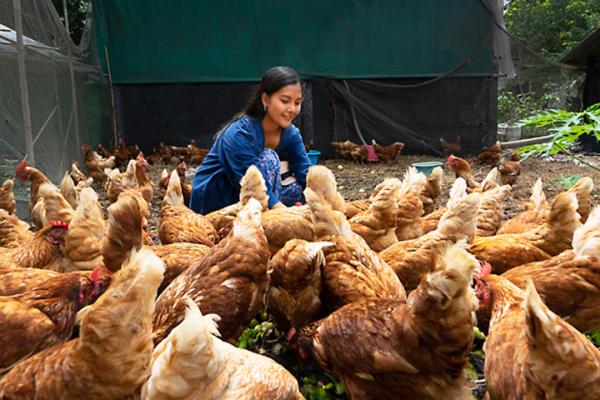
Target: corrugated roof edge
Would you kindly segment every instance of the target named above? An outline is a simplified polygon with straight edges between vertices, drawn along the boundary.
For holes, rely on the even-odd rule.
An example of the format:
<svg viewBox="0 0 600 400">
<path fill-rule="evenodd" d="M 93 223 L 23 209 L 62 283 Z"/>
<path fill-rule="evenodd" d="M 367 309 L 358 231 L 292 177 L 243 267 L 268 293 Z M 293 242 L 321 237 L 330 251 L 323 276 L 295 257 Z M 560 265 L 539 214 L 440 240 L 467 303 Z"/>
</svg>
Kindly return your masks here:
<svg viewBox="0 0 600 400">
<path fill-rule="evenodd" d="M 589 56 L 593 53 L 600 53 L 600 27 L 593 31 L 574 48 L 561 58 L 560 62 L 566 64 L 582 67 L 587 66 Z"/>
</svg>

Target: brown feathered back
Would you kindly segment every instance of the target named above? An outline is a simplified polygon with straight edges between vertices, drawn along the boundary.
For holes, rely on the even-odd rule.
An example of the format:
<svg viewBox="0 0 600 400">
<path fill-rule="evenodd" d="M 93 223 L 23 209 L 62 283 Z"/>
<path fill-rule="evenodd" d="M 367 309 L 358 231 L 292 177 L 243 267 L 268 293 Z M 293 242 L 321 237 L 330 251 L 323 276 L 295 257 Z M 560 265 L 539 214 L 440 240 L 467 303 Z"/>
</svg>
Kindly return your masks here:
<svg viewBox="0 0 600 400">
<path fill-rule="evenodd" d="M 575 193 L 577 197 L 578 206 L 577 211 L 580 215 L 582 223 L 586 222 L 592 208 L 590 196 L 592 191 L 594 187 L 593 180 L 589 177 L 581 177 L 576 183 L 569 191 Z"/>
<path fill-rule="evenodd" d="M 142 217 L 138 203 L 135 198 L 129 196 L 125 196 L 110 206 L 107 226 L 103 241 L 101 250 L 105 265 L 109 269 L 113 271 L 117 271 L 125 260 L 132 249 L 139 249 L 142 245 Z"/>
</svg>

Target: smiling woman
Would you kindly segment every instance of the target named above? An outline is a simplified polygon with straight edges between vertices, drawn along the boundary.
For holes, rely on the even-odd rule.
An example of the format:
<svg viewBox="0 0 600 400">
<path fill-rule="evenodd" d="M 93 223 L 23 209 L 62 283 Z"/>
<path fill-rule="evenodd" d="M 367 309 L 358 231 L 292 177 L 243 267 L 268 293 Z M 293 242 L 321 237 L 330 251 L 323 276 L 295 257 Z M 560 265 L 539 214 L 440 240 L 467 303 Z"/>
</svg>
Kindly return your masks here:
<svg viewBox="0 0 600 400">
<path fill-rule="evenodd" d="M 290 206 L 304 200 L 302 192 L 305 185 L 307 169 L 311 164 L 305 150 L 299 130 L 291 122 L 300 112 L 303 93 L 302 83 L 298 74 L 293 68 L 279 66 L 269 69 L 263 76 L 260 83 L 242 112 L 233 117 L 219 132 L 209 153 L 198 168 L 193 183 L 189 207 L 203 215 L 239 201 L 240 181 L 249 166 L 256 165 L 262 174 L 267 186 L 270 208 Z M 287 161 L 292 184 L 282 185 L 281 179 L 281 161 Z"/>
</svg>

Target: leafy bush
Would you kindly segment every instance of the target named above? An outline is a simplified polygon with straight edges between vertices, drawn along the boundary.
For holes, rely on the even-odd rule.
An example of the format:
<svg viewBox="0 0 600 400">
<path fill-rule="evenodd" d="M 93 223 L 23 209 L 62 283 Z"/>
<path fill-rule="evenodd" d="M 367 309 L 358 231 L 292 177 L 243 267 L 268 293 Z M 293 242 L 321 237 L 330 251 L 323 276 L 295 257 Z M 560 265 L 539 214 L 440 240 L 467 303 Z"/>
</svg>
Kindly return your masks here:
<svg viewBox="0 0 600 400">
<path fill-rule="evenodd" d="M 569 150 L 575 144 L 582 135 L 594 135 L 596 140 L 600 140 L 600 102 L 581 112 L 571 112 L 563 110 L 554 110 L 544 111 L 520 121 L 518 125 L 525 126 L 533 126 L 547 129 L 553 135 L 551 139 L 548 143 L 530 145 L 519 148 L 518 152 L 521 157 L 526 158 L 532 156 L 548 156 L 563 152 L 571 154 Z"/>
<path fill-rule="evenodd" d="M 261 309 L 239 338 L 237 343 L 237 347 L 249 350 L 273 359 L 293 374 L 298 380 L 300 389 L 307 400 L 337 400 L 346 399 L 343 385 L 336 377 L 321 370 L 316 363 L 302 364 L 289 349 L 286 333 L 279 329 L 272 318 L 265 309 Z"/>
<path fill-rule="evenodd" d="M 543 108 L 534 98 L 532 93 L 515 94 L 509 90 L 498 91 L 498 113 L 497 120 L 500 122 L 504 122 L 511 124 L 528 116 L 540 109 Z"/>
<path fill-rule="evenodd" d="M 562 187 L 566 190 L 568 190 L 572 188 L 577 182 L 581 177 L 581 175 L 572 175 L 568 176 L 563 176 L 554 180 L 553 183 L 558 185 Z"/>
</svg>

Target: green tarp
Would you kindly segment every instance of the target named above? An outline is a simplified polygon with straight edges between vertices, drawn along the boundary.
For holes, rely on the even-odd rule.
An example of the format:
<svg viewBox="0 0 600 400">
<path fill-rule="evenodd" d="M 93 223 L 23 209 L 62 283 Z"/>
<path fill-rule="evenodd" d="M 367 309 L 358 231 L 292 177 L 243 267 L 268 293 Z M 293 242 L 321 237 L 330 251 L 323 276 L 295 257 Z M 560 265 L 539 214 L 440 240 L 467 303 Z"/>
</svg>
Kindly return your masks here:
<svg viewBox="0 0 600 400">
<path fill-rule="evenodd" d="M 103 66 L 106 72 L 105 46 L 108 50 L 113 83 L 240 82 L 257 80 L 267 68 L 276 65 L 288 65 L 296 68 L 304 77 L 365 78 L 433 77 L 447 73 L 473 55 L 475 60 L 458 69 L 454 75 L 467 76 L 488 76 L 494 73 L 492 58 L 491 17 L 480 0 L 398 0 L 394 1 L 338 0 L 305 0 L 301 1 L 261 0 L 98 0 L 93 2 L 97 28 L 97 43 Z"/>
</svg>

